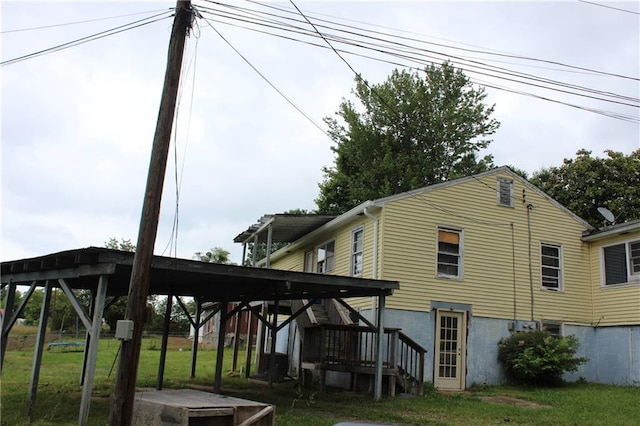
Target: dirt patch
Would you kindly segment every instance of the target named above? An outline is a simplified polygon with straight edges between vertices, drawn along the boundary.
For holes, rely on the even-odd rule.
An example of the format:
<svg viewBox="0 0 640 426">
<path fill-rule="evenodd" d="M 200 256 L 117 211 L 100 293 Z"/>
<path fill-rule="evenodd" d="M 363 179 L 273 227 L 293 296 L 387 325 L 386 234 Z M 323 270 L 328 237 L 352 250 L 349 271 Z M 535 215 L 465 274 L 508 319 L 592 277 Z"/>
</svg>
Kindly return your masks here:
<svg viewBox="0 0 640 426">
<path fill-rule="evenodd" d="M 480 396 L 479 399 L 486 402 L 492 403 L 505 404 L 509 404 L 518 406 L 526 408 L 552 408 L 552 406 L 540 404 L 534 402 L 512 397 L 506 396 Z"/>
</svg>

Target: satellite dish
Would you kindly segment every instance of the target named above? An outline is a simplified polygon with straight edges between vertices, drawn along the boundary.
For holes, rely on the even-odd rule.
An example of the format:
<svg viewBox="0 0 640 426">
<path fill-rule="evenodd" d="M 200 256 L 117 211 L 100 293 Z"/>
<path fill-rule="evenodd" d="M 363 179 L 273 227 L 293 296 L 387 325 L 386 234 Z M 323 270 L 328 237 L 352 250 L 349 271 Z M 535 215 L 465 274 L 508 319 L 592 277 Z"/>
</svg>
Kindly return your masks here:
<svg viewBox="0 0 640 426">
<path fill-rule="evenodd" d="M 611 211 L 604 207 L 598 207 L 597 209 L 600 214 L 609 222 L 611 223 L 615 223 L 615 217 Z"/>
</svg>

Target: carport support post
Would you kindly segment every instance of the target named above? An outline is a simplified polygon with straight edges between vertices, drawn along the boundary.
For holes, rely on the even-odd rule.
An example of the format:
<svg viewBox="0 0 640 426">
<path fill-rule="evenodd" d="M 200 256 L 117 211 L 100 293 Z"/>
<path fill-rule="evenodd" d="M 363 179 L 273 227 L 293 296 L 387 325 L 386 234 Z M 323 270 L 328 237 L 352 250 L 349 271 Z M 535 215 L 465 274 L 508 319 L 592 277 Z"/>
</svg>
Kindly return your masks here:
<svg viewBox="0 0 640 426">
<path fill-rule="evenodd" d="M 382 393 L 382 381 L 383 377 L 382 372 L 382 366 L 384 351 L 383 343 L 384 335 L 384 323 L 385 301 L 385 296 L 381 294 L 378 298 L 377 327 L 377 332 L 376 351 L 377 355 L 375 365 L 375 374 L 374 379 L 375 383 L 374 392 L 374 400 L 377 401 L 381 399 Z M 395 350 L 395 348 L 391 348 L 391 350 Z"/>
<path fill-rule="evenodd" d="M 253 345 L 253 311 L 250 309 L 248 309 L 248 319 L 247 317 L 248 323 L 247 328 L 246 351 L 245 374 L 245 378 L 249 378 L 250 374 L 251 366 L 251 360 Z"/>
<path fill-rule="evenodd" d="M 271 330 L 270 329 L 271 335 L 270 355 L 269 360 L 269 373 L 268 383 L 270 388 L 274 387 L 273 386 L 273 378 L 275 371 L 275 356 L 276 344 L 277 328 L 277 324 L 279 305 L 279 301 L 277 298 L 274 302 L 274 309 Z"/>
<path fill-rule="evenodd" d="M 82 395 L 79 416 L 79 425 L 83 426 L 87 424 L 89 412 L 94 376 L 99 344 L 99 340 L 106 297 L 108 282 L 108 277 L 102 274 L 99 279 L 97 290 L 93 299 L 93 310 L 91 334 L 87 354 L 87 361 L 85 366 L 83 366 L 84 370 Z"/>
<path fill-rule="evenodd" d="M 235 315 L 234 339 L 234 344 L 233 359 L 231 371 L 235 372 L 237 369 L 238 354 L 239 348 L 240 325 L 242 317 L 242 310 L 239 310 Z"/>
<path fill-rule="evenodd" d="M 223 363 L 224 353 L 225 334 L 226 328 L 227 306 L 227 302 L 222 302 L 222 306 L 219 313 L 220 317 L 219 326 L 218 339 L 217 352 L 216 367 L 214 385 L 214 393 L 220 393 L 221 389 L 221 383 Z"/>
<path fill-rule="evenodd" d="M 163 331 L 161 347 L 161 352 L 157 379 L 156 390 L 162 390 L 163 386 L 163 379 L 165 367 L 166 359 L 166 355 L 168 344 L 168 338 L 170 326 L 171 313 L 172 309 L 173 295 L 169 294 L 167 297 L 164 317 L 163 322 Z"/>
<path fill-rule="evenodd" d="M 0 350 L 1 351 L 0 358 L 0 372 L 2 372 L 8 338 L 9 328 L 13 315 L 14 306 L 15 302 L 15 295 L 17 287 L 16 283 L 10 282 L 9 285 L 6 302 L 4 315 L 2 317 L 1 331 Z"/>
<path fill-rule="evenodd" d="M 200 298 L 196 297 L 194 299 L 196 303 L 196 315 L 194 329 L 194 336 L 192 344 L 192 355 L 191 374 L 190 378 L 195 378 L 196 369 L 197 361 L 197 356 L 199 341 L 199 336 L 200 326 L 202 311 L 202 304 Z"/>
<path fill-rule="evenodd" d="M 34 409 L 37 393 L 38 382 L 44 344 L 45 344 L 46 330 L 49 308 L 51 299 L 52 287 L 50 281 L 47 281 L 45 285 L 44 297 L 41 307 L 41 311 L 39 321 L 39 326 L 37 336 L 33 363 L 27 401 L 27 414 L 29 421 L 33 421 Z"/>
</svg>

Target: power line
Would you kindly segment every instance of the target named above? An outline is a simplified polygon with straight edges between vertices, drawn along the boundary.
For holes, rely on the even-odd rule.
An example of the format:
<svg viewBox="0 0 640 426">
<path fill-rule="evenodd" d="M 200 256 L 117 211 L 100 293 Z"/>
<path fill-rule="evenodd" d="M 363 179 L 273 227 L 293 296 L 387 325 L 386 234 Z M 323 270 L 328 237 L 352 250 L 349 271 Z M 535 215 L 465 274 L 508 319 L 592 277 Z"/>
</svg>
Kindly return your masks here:
<svg viewBox="0 0 640 426">
<path fill-rule="evenodd" d="M 640 15 L 640 13 L 638 12 L 633 11 L 625 9 L 615 7 L 599 3 L 582 0 L 578 0 L 579 2 L 592 5 L 610 9 L 628 13 L 638 15 Z"/>
<path fill-rule="evenodd" d="M 484 64 L 464 66 L 465 58 L 459 58 L 455 65 L 462 70 L 488 77 L 500 79 L 518 84 L 523 84 L 547 90 L 553 90 L 561 93 L 588 98 L 595 100 L 620 104 L 627 107 L 638 108 L 638 99 L 631 97 L 534 76 Z M 279 33 L 271 32 L 276 31 L 308 37 L 319 37 L 316 33 L 290 23 L 293 19 L 270 13 L 264 13 L 254 10 L 248 10 L 234 6 L 220 5 L 236 12 L 224 12 L 216 9 L 206 8 L 208 13 L 220 18 L 217 22 L 246 29 L 319 47 L 323 46 Z M 329 34 L 322 34 L 325 43 L 329 40 L 401 59 L 423 64 L 434 64 L 438 61 L 446 60 L 449 56 L 439 52 L 428 51 L 443 58 L 425 56 L 424 49 L 417 49 L 411 45 L 402 44 L 401 48 L 394 46 L 390 51 L 387 45 L 374 44 L 369 41 L 364 42 L 355 40 L 351 37 L 340 37 Z M 489 87 L 529 96 L 543 100 L 548 100 L 561 104 L 615 118 L 624 119 L 628 121 L 639 121 L 636 116 L 610 112 L 596 108 L 586 107 L 565 102 L 511 88 L 506 88 L 493 84 L 484 84 Z M 334 51 L 338 51 L 400 66 L 409 66 L 403 62 L 392 61 L 339 49 L 329 43 Z M 386 40 L 374 38 L 384 43 L 399 43 Z M 365 39 L 373 39 L 367 35 L 356 34 Z M 261 30 L 247 25 L 262 27 L 268 30 Z M 548 83 L 559 87 L 547 87 Z M 629 78 L 625 76 L 610 75 L 622 78 Z M 479 81 L 470 76 L 472 82 Z M 411 53 L 412 49 L 419 53 Z M 244 21 L 245 25 L 237 24 Z M 286 22 L 278 21 L 284 18 Z M 262 18 L 265 14 L 269 18 Z M 336 32 L 341 30 L 333 28 Z M 224 19 L 230 19 L 231 23 Z"/>
<path fill-rule="evenodd" d="M 0 62 L 0 66 L 11 65 L 22 61 L 73 47 L 103 38 L 114 35 L 121 32 L 127 31 L 172 17 L 170 15 L 164 16 L 159 18 L 158 17 L 166 14 L 168 12 L 163 12 L 163 13 L 139 20 L 103 31 L 68 42 L 32 53 Z M 152 18 L 158 18 L 152 20 Z"/>
<path fill-rule="evenodd" d="M 0 34 L 4 34 L 37 30 L 53 28 L 80 24 L 100 21 L 132 16 L 151 13 L 159 12 L 163 10 L 152 10 L 154 11 L 138 12 L 129 14 L 112 16 L 108 17 L 77 21 L 59 24 L 55 24 L 35 27 L 24 28 L 20 29 L 8 30 L 0 31 Z"/>
<path fill-rule="evenodd" d="M 302 109 L 278 88 L 261 72 L 238 50 L 210 23 L 208 19 L 204 18 L 197 8 L 195 6 L 194 9 L 200 18 L 205 20 L 205 21 L 228 46 L 246 63 L 266 82 L 291 105 L 324 134 L 329 137 L 326 131 Z"/>
</svg>

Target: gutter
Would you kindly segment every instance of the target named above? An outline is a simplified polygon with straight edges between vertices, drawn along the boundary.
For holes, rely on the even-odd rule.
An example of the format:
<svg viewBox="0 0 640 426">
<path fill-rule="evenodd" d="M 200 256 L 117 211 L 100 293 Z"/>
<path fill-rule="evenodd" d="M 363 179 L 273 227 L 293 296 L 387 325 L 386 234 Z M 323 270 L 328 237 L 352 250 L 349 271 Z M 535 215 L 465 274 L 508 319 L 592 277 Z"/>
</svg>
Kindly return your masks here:
<svg viewBox="0 0 640 426">
<path fill-rule="evenodd" d="M 373 224 L 373 242 L 372 265 L 372 279 L 377 279 L 377 274 L 378 266 L 377 268 L 378 254 L 378 238 L 379 220 L 374 215 L 369 212 L 368 206 L 364 208 L 363 212 L 366 217 L 372 220 Z M 372 296 L 371 301 L 372 318 L 377 319 L 376 306 L 376 300 L 375 296 Z"/>
</svg>

